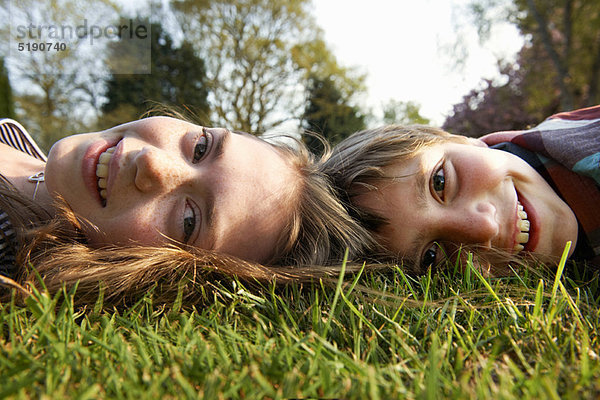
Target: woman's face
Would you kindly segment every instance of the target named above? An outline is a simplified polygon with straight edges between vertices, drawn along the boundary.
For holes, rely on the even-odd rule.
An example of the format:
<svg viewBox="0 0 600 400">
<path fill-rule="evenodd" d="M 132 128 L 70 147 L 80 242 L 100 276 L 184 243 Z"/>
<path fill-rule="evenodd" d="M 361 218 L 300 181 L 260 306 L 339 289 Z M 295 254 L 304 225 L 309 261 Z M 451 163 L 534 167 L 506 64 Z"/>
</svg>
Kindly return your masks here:
<svg viewBox="0 0 600 400">
<path fill-rule="evenodd" d="M 577 238 L 577 222 L 572 211 L 537 172 L 524 161 L 513 154 L 479 145 L 450 142 L 445 142 L 424 149 L 411 159 L 395 163 L 385 168 L 386 176 L 396 179 L 385 179 L 377 184 L 378 190 L 359 195 L 356 200 L 358 206 L 369 208 L 390 221 L 379 231 L 388 248 L 401 256 L 410 258 L 423 268 L 441 261 L 445 253 L 452 254 L 462 244 L 474 244 L 506 250 L 514 254 L 524 251 L 529 251 L 547 255 L 560 256 L 567 241 L 573 241 L 573 249 Z"/>
<path fill-rule="evenodd" d="M 164 117 L 153 117 L 121 125 L 103 132 L 77 135 L 64 138 L 51 148 L 46 169 L 46 184 L 50 193 L 61 196 L 76 213 L 96 226 L 99 230 L 89 229 L 86 233 L 93 245 L 138 243 L 149 245 L 165 243 L 169 238 L 202 248 L 215 250 L 249 260 L 263 262 L 272 255 L 276 242 L 291 212 L 291 194 L 298 180 L 292 168 L 277 150 L 265 142 L 250 135 L 233 133 L 225 129 L 204 128 L 180 120 Z"/>
</svg>

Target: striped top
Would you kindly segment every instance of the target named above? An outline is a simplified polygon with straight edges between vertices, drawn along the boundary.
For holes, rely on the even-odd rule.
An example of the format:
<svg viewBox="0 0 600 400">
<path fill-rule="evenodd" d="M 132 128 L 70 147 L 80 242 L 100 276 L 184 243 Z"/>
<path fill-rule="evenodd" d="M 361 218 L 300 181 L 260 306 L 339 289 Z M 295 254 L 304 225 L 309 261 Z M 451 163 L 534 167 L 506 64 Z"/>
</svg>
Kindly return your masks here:
<svg viewBox="0 0 600 400">
<path fill-rule="evenodd" d="M 0 119 L 0 142 L 13 148 L 21 151 L 45 162 L 47 158 L 22 125 L 15 121 L 10 119 Z M 15 233 L 7 214 L 0 209 L 0 274 L 5 276 L 12 277 L 14 271 L 15 261 L 15 254 L 14 249 L 11 244 L 15 239 Z"/>
</svg>

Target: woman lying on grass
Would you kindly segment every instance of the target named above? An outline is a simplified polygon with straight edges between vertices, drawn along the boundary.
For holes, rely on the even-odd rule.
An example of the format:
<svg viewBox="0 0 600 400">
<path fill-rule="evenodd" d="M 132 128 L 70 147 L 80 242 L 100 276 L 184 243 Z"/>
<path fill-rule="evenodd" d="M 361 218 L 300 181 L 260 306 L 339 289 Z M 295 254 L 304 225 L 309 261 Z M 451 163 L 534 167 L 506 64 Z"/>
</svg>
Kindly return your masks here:
<svg viewBox="0 0 600 400">
<path fill-rule="evenodd" d="M 453 135 L 436 128 L 391 126 L 355 133 L 334 148 L 332 156 L 323 167 L 358 220 L 371 231 L 388 251 L 388 258 L 402 258 L 417 274 L 453 256 L 464 246 L 475 249 L 484 271 L 497 275 L 506 274 L 508 262 L 530 256 L 546 262 L 556 262 L 561 255 L 567 241 L 572 242 L 570 255 L 591 265 L 600 266 L 600 106 L 552 116 L 537 127 L 527 131 L 495 133 L 476 139 Z"/>
<path fill-rule="evenodd" d="M 348 245 L 352 254 L 361 252 L 370 245 L 367 234 L 360 235 L 360 228 L 348 215 L 331 190 L 312 155 L 304 148 L 269 143 L 251 135 L 195 125 L 179 119 L 164 117 L 152 117 L 129 123 L 101 132 L 66 137 L 55 144 L 46 158 L 21 125 L 11 120 L 1 121 L 0 168 L 0 270 L 5 284 L 19 285 L 36 284 L 38 273 L 51 293 L 79 282 L 78 295 L 95 302 L 100 285 L 105 286 L 105 300 L 116 303 L 146 293 L 153 285 L 165 300 L 174 297 L 183 281 L 191 281 L 183 295 L 190 298 L 201 295 L 196 283 L 203 284 L 207 273 L 234 275 L 248 279 L 270 280 L 309 279 L 318 269 L 291 267 L 318 265 L 341 259 Z"/>
</svg>

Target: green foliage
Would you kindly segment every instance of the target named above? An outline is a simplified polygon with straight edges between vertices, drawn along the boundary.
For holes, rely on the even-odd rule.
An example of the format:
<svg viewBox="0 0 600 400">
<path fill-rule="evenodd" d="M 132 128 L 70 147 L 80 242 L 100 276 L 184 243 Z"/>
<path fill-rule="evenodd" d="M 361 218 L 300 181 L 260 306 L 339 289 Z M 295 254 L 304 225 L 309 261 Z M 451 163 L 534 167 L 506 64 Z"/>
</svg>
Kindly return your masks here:
<svg viewBox="0 0 600 400">
<path fill-rule="evenodd" d="M 467 6 L 483 43 L 489 40 L 492 27 L 498 24 L 513 23 L 527 40 L 520 52 L 515 66 L 510 67 L 519 76 L 516 80 L 509 76 L 509 83 L 490 82 L 474 96 L 472 92 L 459 107 L 468 107 L 472 110 L 496 108 L 498 110 L 509 109 L 505 119 L 514 118 L 506 121 L 504 126 L 496 127 L 502 121 L 496 114 L 495 129 L 514 129 L 511 125 L 523 126 L 529 123 L 528 118 L 521 114 L 529 113 L 536 123 L 555 112 L 575 109 L 600 103 L 600 16 L 600 2 L 581 0 L 472 0 Z M 463 122 L 452 121 L 451 126 L 482 125 L 482 121 L 471 124 L 471 119 Z M 500 63 L 501 72 L 506 73 L 506 64 Z"/>
<path fill-rule="evenodd" d="M 185 41 L 177 48 L 173 45 L 173 40 L 160 24 L 154 22 L 151 26 L 151 74 L 113 74 L 107 82 L 107 89 L 106 96 L 108 100 L 102 107 L 104 114 L 103 123 L 110 126 L 137 119 L 156 104 L 189 108 L 199 118 L 201 122 L 208 125 L 209 121 L 208 91 L 206 83 L 206 69 L 203 61 L 196 56 L 190 43 Z M 116 53 L 121 51 L 121 43 L 117 42 L 111 50 Z"/>
<path fill-rule="evenodd" d="M 462 102 L 454 105 L 451 115 L 444 121 L 443 129 L 455 134 L 460 134 L 472 137 L 479 137 L 487 133 L 505 130 L 523 130 L 537 124 L 556 111 L 557 105 L 549 96 L 540 98 L 549 99 L 551 104 L 544 104 L 536 103 L 534 110 L 530 101 L 531 97 L 527 95 L 528 90 L 535 90 L 535 85 L 530 85 L 526 78 L 538 64 L 524 61 L 531 53 L 523 48 L 518 59 L 528 66 L 524 67 L 517 65 L 505 65 L 501 70 L 502 76 L 506 77 L 506 83 L 499 85 L 490 80 L 484 80 L 482 88 L 473 90 L 468 94 L 464 96 Z"/>
<path fill-rule="evenodd" d="M 320 30 L 317 29 L 314 33 L 315 37 L 312 40 L 298 44 L 292 50 L 291 57 L 297 69 L 302 72 L 306 87 L 311 87 L 315 81 L 331 81 L 331 86 L 335 88 L 339 93 L 340 97 L 346 102 L 350 102 L 353 98 L 365 92 L 366 89 L 365 84 L 366 75 L 358 71 L 354 68 L 341 66 L 323 39 Z"/>
<path fill-rule="evenodd" d="M 57 140 L 74 132 L 84 132 L 94 124 L 99 110 L 103 80 L 103 55 L 101 50 L 80 44 L 87 43 L 84 38 L 77 42 L 67 35 L 61 41 L 68 45 L 62 51 L 33 51 L 11 52 L 9 64 L 15 97 L 17 117 L 31 133 L 42 148 L 47 149 Z M 79 27 L 84 21 L 89 25 L 105 26 L 106 21 L 114 20 L 117 7 L 111 0 L 51 0 L 42 2 L 33 0 L 10 1 L 10 23 L 26 26 L 43 26 L 47 27 L 46 35 L 42 40 L 50 40 L 49 27 Z M 31 42 L 40 40 L 34 32 Z M 12 29 L 12 34 L 16 34 L 16 29 Z"/>
<path fill-rule="evenodd" d="M 531 37 L 531 46 L 538 46 L 544 52 L 544 58 L 535 60 L 546 64 L 545 72 L 553 77 L 553 85 L 557 92 L 561 109 L 566 110 L 593 105 L 600 103 L 600 37 L 598 33 L 600 26 L 600 3 L 586 0 L 551 1 L 533 0 L 514 0 L 516 11 L 515 21 L 523 35 Z M 532 75 L 530 80 L 535 80 L 536 75 Z"/>
<path fill-rule="evenodd" d="M 383 108 L 384 115 L 383 118 L 385 124 L 398 124 L 402 125 L 419 124 L 426 125 L 430 124 L 430 120 L 420 115 L 420 105 L 410 101 L 405 102 L 393 100 L 390 100 Z"/>
<path fill-rule="evenodd" d="M 307 9 L 309 0 L 240 0 L 233 2 L 226 0 L 175 0 L 172 5 L 185 37 L 196 46 L 198 52 L 206 62 L 209 88 L 211 92 L 211 107 L 214 123 L 255 134 L 260 134 L 290 119 L 299 117 L 299 112 L 302 108 L 302 96 L 296 96 L 300 74 L 289 56 L 296 45 L 312 40 L 316 28 L 313 20 Z"/>
<path fill-rule="evenodd" d="M 362 273 L 351 279 L 305 287 L 291 286 L 276 290 L 271 287 L 251 292 L 238 282 L 216 288 L 212 299 L 200 308 L 165 307 L 152 304 L 149 295 L 129 309 L 103 311 L 101 301 L 92 309 L 81 310 L 73 306 L 70 292 L 52 297 L 37 292 L 23 307 L 10 303 L 0 305 L 0 372 L 4 383 L 0 388 L 0 397 L 35 398 L 315 398 L 377 399 L 400 398 L 491 398 L 516 399 L 563 398 L 597 398 L 600 393 L 600 316 L 596 299 L 597 277 L 587 287 L 577 287 L 559 271 L 555 277 L 544 277 L 528 269 L 515 278 L 493 279 L 483 277 L 469 262 L 464 273 L 443 272 L 414 279 L 395 267 L 384 273 Z"/>
<path fill-rule="evenodd" d="M 0 118 L 14 118 L 14 105 L 11 86 L 7 70 L 4 63 L 4 58 L 0 57 Z"/>
<path fill-rule="evenodd" d="M 354 99 L 365 91 L 364 81 L 366 77 L 353 69 L 340 66 L 322 38 L 318 36 L 315 40 L 295 46 L 291 55 L 297 69 L 303 73 L 302 81 L 307 91 L 306 102 L 301 120 L 301 127 L 304 131 L 308 131 L 320 134 L 333 145 L 355 132 L 364 129 L 366 116 L 354 102 Z M 320 153 L 323 149 L 319 140 L 309 135 L 304 135 L 303 139 L 310 149 L 316 153 Z"/>
<path fill-rule="evenodd" d="M 321 79 L 314 77 L 310 82 L 310 86 L 308 90 L 308 100 L 303 119 L 303 125 L 305 129 L 311 132 L 317 133 L 324 137 L 332 146 L 354 132 L 361 130 L 365 128 L 365 116 L 361 114 L 359 109 L 346 103 L 332 79 L 328 78 Z M 319 153 L 323 151 L 321 142 L 313 136 L 305 135 L 302 138 L 312 152 Z"/>
</svg>

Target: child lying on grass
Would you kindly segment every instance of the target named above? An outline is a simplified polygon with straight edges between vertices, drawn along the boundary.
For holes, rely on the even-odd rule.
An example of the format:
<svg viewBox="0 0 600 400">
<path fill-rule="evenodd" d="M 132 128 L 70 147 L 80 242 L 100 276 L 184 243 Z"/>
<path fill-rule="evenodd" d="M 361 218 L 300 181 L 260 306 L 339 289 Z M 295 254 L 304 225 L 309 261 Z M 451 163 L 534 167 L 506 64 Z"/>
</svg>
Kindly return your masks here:
<svg viewBox="0 0 600 400">
<path fill-rule="evenodd" d="M 570 257 L 600 266 L 600 106 L 590 108 L 554 115 L 535 128 L 525 131 L 495 133 L 476 139 L 451 134 L 439 129 L 421 126 L 390 126 L 358 132 L 338 144 L 324 167 L 352 214 L 373 233 L 389 253 L 385 257 L 402 259 L 416 274 L 438 264 L 466 246 L 475 250 L 483 271 L 498 275 L 505 273 L 508 262 L 530 256 L 550 263 L 558 260 L 567 242 L 572 241 Z"/>
</svg>

